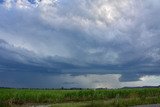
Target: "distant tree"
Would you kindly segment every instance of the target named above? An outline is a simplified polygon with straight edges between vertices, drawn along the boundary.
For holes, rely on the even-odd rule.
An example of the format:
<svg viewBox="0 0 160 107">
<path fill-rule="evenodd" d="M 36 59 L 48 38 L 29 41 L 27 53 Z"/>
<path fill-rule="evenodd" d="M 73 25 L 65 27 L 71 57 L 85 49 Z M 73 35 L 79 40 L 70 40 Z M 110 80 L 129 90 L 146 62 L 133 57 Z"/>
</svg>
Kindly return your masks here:
<svg viewBox="0 0 160 107">
<path fill-rule="evenodd" d="M 62 85 L 61 90 L 64 90 L 64 87 Z"/>
</svg>

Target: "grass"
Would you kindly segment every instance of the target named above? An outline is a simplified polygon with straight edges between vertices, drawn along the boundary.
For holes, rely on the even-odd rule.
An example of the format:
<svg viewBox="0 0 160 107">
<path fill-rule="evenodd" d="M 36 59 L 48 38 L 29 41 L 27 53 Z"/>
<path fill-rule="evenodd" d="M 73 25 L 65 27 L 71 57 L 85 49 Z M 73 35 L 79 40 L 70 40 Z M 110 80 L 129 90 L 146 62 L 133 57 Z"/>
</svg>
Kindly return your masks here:
<svg viewBox="0 0 160 107">
<path fill-rule="evenodd" d="M 134 105 L 149 104 L 155 104 L 160 103 L 160 88 L 142 88 L 140 89 L 129 89 L 101 90 L 44 90 L 24 89 L 0 89 L 0 103 L 13 104 L 26 104 L 30 103 L 43 104 L 53 104 L 54 107 L 63 107 L 70 107 L 71 104 L 72 106 L 73 107 L 99 107 L 101 104 L 101 107 L 126 107 Z M 80 103 L 75 103 L 75 102 L 79 102 Z M 56 104 L 59 103 L 61 104 Z"/>
<path fill-rule="evenodd" d="M 103 100 L 97 101 L 98 100 L 94 101 L 86 102 L 73 103 L 69 103 L 55 104 L 50 107 L 129 107 L 137 105 L 142 105 L 146 104 L 144 105 L 151 104 L 157 104 L 157 99 L 153 98 L 154 99 L 150 98 L 145 98 L 147 99 L 143 100 L 139 98 L 132 98 L 130 99 L 119 99 L 119 101 L 117 101 L 114 99 L 107 101 Z"/>
</svg>

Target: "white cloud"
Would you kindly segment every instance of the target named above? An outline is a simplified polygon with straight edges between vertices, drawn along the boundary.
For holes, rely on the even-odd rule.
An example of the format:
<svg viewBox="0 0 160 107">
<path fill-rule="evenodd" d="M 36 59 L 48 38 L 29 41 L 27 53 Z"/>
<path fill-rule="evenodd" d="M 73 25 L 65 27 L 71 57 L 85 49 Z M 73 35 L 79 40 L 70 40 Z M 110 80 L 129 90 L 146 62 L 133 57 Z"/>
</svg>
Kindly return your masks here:
<svg viewBox="0 0 160 107">
<path fill-rule="evenodd" d="M 34 6 L 26 0 L 5 0 L 4 4 L 3 4 L 6 8 L 10 9 L 8 8 L 14 8 L 12 7 L 17 8 L 24 9 L 28 9 Z"/>
</svg>

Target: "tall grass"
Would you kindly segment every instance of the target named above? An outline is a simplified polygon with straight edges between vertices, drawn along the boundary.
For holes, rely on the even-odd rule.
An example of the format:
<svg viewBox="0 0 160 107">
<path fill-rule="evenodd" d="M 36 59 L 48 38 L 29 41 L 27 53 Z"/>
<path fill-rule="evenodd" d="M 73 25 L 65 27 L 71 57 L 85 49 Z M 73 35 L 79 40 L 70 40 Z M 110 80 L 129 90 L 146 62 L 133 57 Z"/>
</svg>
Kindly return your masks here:
<svg viewBox="0 0 160 107">
<path fill-rule="evenodd" d="M 144 89 L 126 89 L 108 90 L 43 90 L 25 89 L 0 89 L 0 103 L 16 104 L 35 103 L 57 103 L 72 102 L 91 101 L 100 100 L 107 101 L 107 104 L 109 104 L 108 101 L 113 105 L 114 104 L 125 104 L 125 100 L 127 100 L 127 102 L 131 102 L 139 104 L 144 103 L 142 104 L 151 103 L 160 103 L 160 88 L 148 88 Z"/>
</svg>

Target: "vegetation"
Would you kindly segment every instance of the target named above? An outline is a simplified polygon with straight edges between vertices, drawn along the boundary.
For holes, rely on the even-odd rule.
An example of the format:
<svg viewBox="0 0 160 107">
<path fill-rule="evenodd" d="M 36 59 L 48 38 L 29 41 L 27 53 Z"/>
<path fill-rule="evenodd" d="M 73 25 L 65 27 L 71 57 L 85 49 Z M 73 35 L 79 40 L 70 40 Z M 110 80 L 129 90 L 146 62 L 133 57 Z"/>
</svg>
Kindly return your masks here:
<svg viewBox="0 0 160 107">
<path fill-rule="evenodd" d="M 45 90 L 25 89 L 0 89 L 0 103 L 13 104 L 26 104 L 31 103 L 42 104 L 54 104 L 54 107 L 59 107 L 59 105 L 66 107 L 71 105 L 77 107 L 99 107 L 100 104 L 101 106 L 102 107 L 126 107 L 134 105 L 147 104 L 155 104 L 160 103 L 160 88 L 141 88 L 137 89 L 128 89 L 100 90 Z M 56 104 L 58 103 L 64 103 L 62 104 Z M 76 102 L 81 102 L 79 103 L 74 103 Z"/>
</svg>

